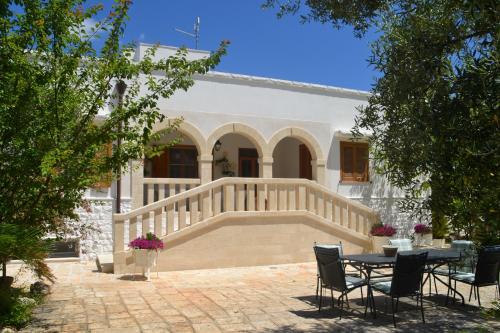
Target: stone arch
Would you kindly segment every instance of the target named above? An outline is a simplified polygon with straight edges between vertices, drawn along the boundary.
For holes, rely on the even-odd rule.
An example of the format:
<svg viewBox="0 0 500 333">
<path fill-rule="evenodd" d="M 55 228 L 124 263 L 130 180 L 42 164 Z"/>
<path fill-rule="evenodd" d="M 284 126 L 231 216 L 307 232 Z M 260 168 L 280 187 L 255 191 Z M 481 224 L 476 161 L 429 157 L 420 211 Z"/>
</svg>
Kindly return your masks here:
<svg viewBox="0 0 500 333">
<path fill-rule="evenodd" d="M 183 120 L 180 124 L 177 131 L 189 138 L 195 145 L 198 151 L 198 155 L 202 156 L 206 155 L 207 151 L 207 147 L 205 139 L 202 133 L 197 127 L 190 123 Z M 168 120 L 154 124 L 153 128 L 153 132 L 157 132 L 165 129 L 169 127 L 175 120 L 168 119 Z"/>
<path fill-rule="evenodd" d="M 311 134 L 304 130 L 299 128 L 293 127 L 287 127 L 275 132 L 269 141 L 268 145 L 270 153 L 272 154 L 278 143 L 283 139 L 287 137 L 292 137 L 300 140 L 306 145 L 310 152 L 313 160 L 324 160 L 322 151 L 318 142 Z"/>
<path fill-rule="evenodd" d="M 207 149 L 210 151 L 218 139 L 227 134 L 232 133 L 243 135 L 245 137 L 250 140 L 257 150 L 260 158 L 269 156 L 269 151 L 266 142 L 264 138 L 258 131 L 253 128 L 241 123 L 230 123 L 223 125 L 213 131 L 210 135 L 207 140 Z"/>
<path fill-rule="evenodd" d="M 305 144 L 311 154 L 312 178 L 320 184 L 324 184 L 325 180 L 325 165 L 326 165 L 321 147 L 315 137 L 308 132 L 300 128 L 294 127 L 287 127 L 275 132 L 268 143 L 268 147 L 271 158 L 275 148 L 281 140 L 287 137 L 292 137 L 299 140 Z"/>
</svg>

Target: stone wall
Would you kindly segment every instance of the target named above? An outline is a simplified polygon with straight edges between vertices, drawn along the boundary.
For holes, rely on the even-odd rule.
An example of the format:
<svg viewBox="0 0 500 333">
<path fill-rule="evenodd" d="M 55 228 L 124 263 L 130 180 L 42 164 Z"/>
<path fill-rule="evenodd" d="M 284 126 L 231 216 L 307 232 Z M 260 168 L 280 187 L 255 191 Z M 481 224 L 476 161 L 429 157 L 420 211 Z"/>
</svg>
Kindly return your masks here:
<svg viewBox="0 0 500 333">
<path fill-rule="evenodd" d="M 398 205 L 398 200 L 402 200 L 395 198 L 351 198 L 357 201 L 376 210 L 380 215 L 381 222 L 389 224 L 397 228 L 396 238 L 408 238 L 412 236 L 414 232 L 413 231 L 414 226 L 418 223 L 428 223 L 427 220 L 420 221 L 415 217 L 411 217 L 410 214 L 400 211 Z"/>
<path fill-rule="evenodd" d="M 80 258 L 83 260 L 90 260 L 95 258 L 99 254 L 112 254 L 113 246 L 113 236 L 112 215 L 114 211 L 114 198 L 106 198 L 104 199 L 88 199 L 89 203 L 90 203 L 88 211 L 82 208 L 78 209 L 78 213 L 80 217 L 80 223 L 90 226 L 94 229 L 87 234 L 79 237 L 80 251 Z M 131 199 L 122 199 L 121 209 L 123 213 L 131 210 Z"/>
</svg>

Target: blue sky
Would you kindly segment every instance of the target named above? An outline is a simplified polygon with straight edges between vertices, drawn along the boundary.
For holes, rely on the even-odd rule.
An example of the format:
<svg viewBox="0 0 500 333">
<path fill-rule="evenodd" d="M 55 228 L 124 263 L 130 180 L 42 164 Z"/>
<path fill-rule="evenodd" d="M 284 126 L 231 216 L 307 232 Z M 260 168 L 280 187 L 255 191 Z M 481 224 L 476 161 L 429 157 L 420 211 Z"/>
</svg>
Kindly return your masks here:
<svg viewBox="0 0 500 333">
<path fill-rule="evenodd" d="M 139 41 L 169 45 L 194 47 L 194 39 L 174 31 L 174 27 L 192 32 L 194 20 L 199 15 L 201 19 L 200 40 L 200 49 L 209 50 L 216 49 L 220 41 L 226 39 L 231 41 L 228 53 L 216 70 L 221 71 L 330 85 L 363 90 L 369 90 L 376 74 L 369 66 L 366 59 L 370 56 L 369 44 L 374 38 L 374 34 L 369 34 L 362 39 L 355 38 L 350 28 L 335 30 L 330 26 L 317 23 L 300 24 L 298 16 L 289 16 L 277 20 L 274 10 L 263 10 L 260 6 L 265 0 L 136 0 L 130 12 L 130 17 L 125 34 L 125 41 Z"/>
</svg>

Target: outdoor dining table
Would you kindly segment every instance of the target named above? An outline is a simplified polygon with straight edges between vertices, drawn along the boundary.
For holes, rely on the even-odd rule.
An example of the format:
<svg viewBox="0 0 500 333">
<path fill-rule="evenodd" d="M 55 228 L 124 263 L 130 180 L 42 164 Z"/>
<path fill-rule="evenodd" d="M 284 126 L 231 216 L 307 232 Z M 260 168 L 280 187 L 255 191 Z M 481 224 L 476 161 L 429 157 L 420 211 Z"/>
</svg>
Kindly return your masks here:
<svg viewBox="0 0 500 333">
<path fill-rule="evenodd" d="M 399 254 L 416 254 L 426 252 L 428 252 L 426 264 L 432 268 L 427 272 L 429 273 L 424 281 L 424 285 L 431 275 L 434 277 L 446 286 L 452 291 L 460 296 L 462 300 L 462 304 L 465 304 L 464 296 L 454 288 L 449 281 L 443 281 L 438 275 L 434 273 L 436 269 L 444 265 L 459 261 L 461 260 L 461 252 L 456 250 L 444 249 L 417 249 L 419 250 L 405 251 L 400 251 Z M 350 265 L 363 270 L 368 282 L 368 288 L 370 288 L 369 282 L 372 277 L 372 272 L 377 269 L 393 268 L 396 262 L 396 256 L 386 256 L 380 253 L 375 253 L 371 254 L 365 254 L 343 255 L 342 260 Z M 390 275 L 381 275 L 380 277 L 389 277 Z M 449 301 L 447 296 L 446 303 Z"/>
</svg>

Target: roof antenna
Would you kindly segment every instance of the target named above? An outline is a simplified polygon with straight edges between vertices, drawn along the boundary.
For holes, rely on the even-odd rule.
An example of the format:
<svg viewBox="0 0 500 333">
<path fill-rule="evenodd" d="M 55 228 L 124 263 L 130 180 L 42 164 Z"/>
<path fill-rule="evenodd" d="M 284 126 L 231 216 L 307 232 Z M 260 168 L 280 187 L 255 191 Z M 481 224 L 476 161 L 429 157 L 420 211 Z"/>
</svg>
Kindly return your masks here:
<svg viewBox="0 0 500 333">
<path fill-rule="evenodd" d="M 176 31 L 187 35 L 191 37 L 195 38 L 195 49 L 198 49 L 199 38 L 200 34 L 199 35 L 200 27 L 200 17 L 197 17 L 195 21 L 193 31 L 194 29 L 194 33 L 187 32 L 177 28 L 173 29 Z"/>
</svg>

